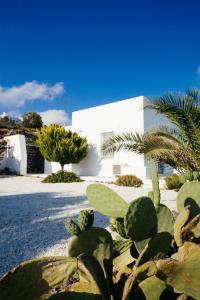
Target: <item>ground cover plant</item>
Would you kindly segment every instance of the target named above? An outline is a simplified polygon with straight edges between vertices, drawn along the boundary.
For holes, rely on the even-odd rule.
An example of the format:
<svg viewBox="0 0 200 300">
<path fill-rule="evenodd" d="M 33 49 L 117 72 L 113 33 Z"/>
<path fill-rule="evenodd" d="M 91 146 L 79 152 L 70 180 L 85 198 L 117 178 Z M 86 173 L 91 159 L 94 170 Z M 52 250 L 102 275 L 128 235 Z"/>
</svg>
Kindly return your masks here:
<svg viewBox="0 0 200 300">
<path fill-rule="evenodd" d="M 6 300 L 21 299 L 25 300 L 48 299 L 54 300 L 61 299 L 81 299 L 126 300 L 131 299 L 135 300 L 200 299 L 199 271 L 200 267 L 200 185 L 199 181 L 185 182 L 179 192 L 176 201 L 179 214 L 175 220 L 169 208 L 148 197 L 140 197 L 128 203 L 110 188 L 101 184 L 91 184 L 87 190 L 87 197 L 90 203 L 96 210 L 110 218 L 111 228 L 116 232 L 113 236 L 105 228 L 93 227 L 94 215 L 92 210 L 81 211 L 77 220 L 71 219 L 66 220 L 65 225 L 66 229 L 73 235 L 68 244 L 68 257 L 53 257 L 36 259 L 22 263 L 4 276 L 0 282 L 0 295 Z"/>
<path fill-rule="evenodd" d="M 79 182 L 83 181 L 81 178 L 74 173 L 73 172 L 61 171 L 56 172 L 58 173 L 53 173 L 49 175 L 41 181 L 44 183 L 64 183 Z"/>
<path fill-rule="evenodd" d="M 115 182 L 116 185 L 132 187 L 140 187 L 143 183 L 141 179 L 134 175 L 121 175 L 123 176 L 119 176 Z"/>
</svg>

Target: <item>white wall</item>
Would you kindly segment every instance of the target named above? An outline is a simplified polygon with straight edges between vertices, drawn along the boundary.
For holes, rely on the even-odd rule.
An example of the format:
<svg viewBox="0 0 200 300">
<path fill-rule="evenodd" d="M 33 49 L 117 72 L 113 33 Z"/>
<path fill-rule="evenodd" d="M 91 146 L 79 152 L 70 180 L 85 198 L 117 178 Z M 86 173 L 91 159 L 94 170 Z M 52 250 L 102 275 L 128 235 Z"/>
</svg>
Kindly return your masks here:
<svg viewBox="0 0 200 300">
<path fill-rule="evenodd" d="M 87 157 L 78 164 L 74 164 L 66 168 L 71 171 L 72 171 L 81 176 L 92 176 L 113 177 L 113 165 L 117 164 L 121 165 L 122 174 L 134 174 L 144 180 L 146 179 L 150 179 L 150 164 L 145 160 L 143 155 L 139 155 L 123 151 L 114 154 L 114 158 L 101 158 L 101 133 L 108 132 L 114 132 L 114 134 L 129 132 L 136 132 L 143 133 L 149 129 L 162 124 L 169 124 L 169 121 L 162 116 L 158 116 L 152 111 L 148 109 L 144 109 L 147 99 L 142 96 L 133 98 L 99 106 L 73 112 L 72 115 L 72 125 L 70 129 L 77 132 L 81 135 L 87 138 L 89 145 L 89 151 Z M 60 168 L 59 164 L 46 162 L 45 165 L 45 173 L 55 172 L 59 170 Z"/>
<path fill-rule="evenodd" d="M 115 153 L 114 158 L 101 158 L 101 133 L 114 131 L 114 134 L 130 131 L 137 131 L 142 133 L 144 130 L 144 117 L 143 110 L 144 96 L 139 97 L 99 106 L 75 112 L 72 115 L 72 129 L 87 137 L 90 147 L 88 156 L 77 165 L 72 165 L 72 170 L 80 175 L 92 176 L 113 176 L 113 164 L 120 164 L 122 167 L 122 174 L 134 174 L 142 178 L 146 177 L 144 162 L 144 157 L 132 153 L 124 152 Z"/>
<path fill-rule="evenodd" d="M 53 173 L 55 173 L 61 170 L 61 167 L 59 163 L 55 162 L 50 162 L 46 160 L 44 162 L 44 173 L 48 174 Z M 64 169 L 68 171 L 71 171 L 71 165 L 65 165 Z"/>
<path fill-rule="evenodd" d="M 15 171 L 19 174 L 24 175 L 27 173 L 27 159 L 26 144 L 24 135 L 23 135 L 17 134 L 19 135 L 16 135 L 5 137 L 8 143 L 8 147 L 5 159 L 4 158 L 3 168 L 7 167 L 14 171 Z"/>
</svg>

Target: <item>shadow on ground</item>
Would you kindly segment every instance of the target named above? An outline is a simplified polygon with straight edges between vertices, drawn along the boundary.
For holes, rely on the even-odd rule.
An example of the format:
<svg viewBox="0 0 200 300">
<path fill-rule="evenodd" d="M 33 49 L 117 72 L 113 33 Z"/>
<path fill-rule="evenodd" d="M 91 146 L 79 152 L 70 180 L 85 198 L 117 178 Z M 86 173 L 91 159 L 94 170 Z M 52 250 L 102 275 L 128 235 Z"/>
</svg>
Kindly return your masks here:
<svg viewBox="0 0 200 300">
<path fill-rule="evenodd" d="M 22 261 L 36 257 L 40 253 L 60 242 L 65 240 L 70 237 L 64 227 L 64 222 L 67 217 L 76 218 L 80 210 L 88 207 L 89 205 L 85 196 L 71 196 L 70 193 L 65 196 L 57 193 L 36 193 L 32 194 L 27 194 L 3 196 L 0 197 L 0 277 L 11 268 Z M 103 227 L 107 226 L 108 219 L 97 213 L 95 215 L 95 226 L 99 226 Z"/>
</svg>

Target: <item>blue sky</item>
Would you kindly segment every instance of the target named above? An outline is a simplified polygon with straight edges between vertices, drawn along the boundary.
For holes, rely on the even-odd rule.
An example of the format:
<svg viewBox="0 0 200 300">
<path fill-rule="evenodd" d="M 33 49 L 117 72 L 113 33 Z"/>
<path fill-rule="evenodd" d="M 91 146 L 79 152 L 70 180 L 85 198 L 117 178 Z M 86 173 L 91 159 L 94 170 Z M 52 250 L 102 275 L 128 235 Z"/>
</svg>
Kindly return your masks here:
<svg viewBox="0 0 200 300">
<path fill-rule="evenodd" d="M 200 6 L 200 1 L 186 0 L 169 1 L 163 0 L 152 1 L 137 0 L 33 0 L 0 0 L 1 7 L 0 14 L 0 112 L 4 111 L 19 114 L 29 111 L 46 112 L 46 118 L 61 118 L 63 123 L 67 113 L 70 118 L 71 111 L 141 95 L 152 97 L 161 95 L 169 91 L 183 91 L 190 87 L 199 87 L 200 81 L 200 20 L 199 16 Z"/>
</svg>

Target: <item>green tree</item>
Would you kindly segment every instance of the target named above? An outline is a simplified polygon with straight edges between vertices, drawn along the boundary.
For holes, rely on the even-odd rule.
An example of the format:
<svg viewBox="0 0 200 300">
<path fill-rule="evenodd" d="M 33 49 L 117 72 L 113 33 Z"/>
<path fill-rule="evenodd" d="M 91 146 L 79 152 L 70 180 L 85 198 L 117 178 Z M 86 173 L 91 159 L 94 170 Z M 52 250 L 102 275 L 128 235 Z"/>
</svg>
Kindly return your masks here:
<svg viewBox="0 0 200 300">
<path fill-rule="evenodd" d="M 23 115 L 23 125 L 28 128 L 41 128 L 43 124 L 41 116 L 38 113 L 34 112 L 28 112 Z"/>
<path fill-rule="evenodd" d="M 38 135 L 38 143 L 41 152 L 44 157 L 49 161 L 59 162 L 61 166 L 61 169 L 63 172 L 65 164 L 76 163 L 80 162 L 84 158 L 86 157 L 87 153 L 87 145 L 88 147 L 87 139 L 80 137 L 77 133 L 70 130 L 65 130 L 65 128 L 55 124 L 50 125 L 42 127 Z"/>
<path fill-rule="evenodd" d="M 183 94 L 177 93 L 171 93 L 149 102 L 147 107 L 156 111 L 156 113 L 162 114 L 170 120 L 173 127 L 162 126 L 142 134 L 130 132 L 121 134 L 111 138 L 103 145 L 103 151 L 106 153 L 111 153 L 116 151 L 125 150 L 138 153 L 139 154 L 144 154 L 147 159 L 151 159 L 158 160 L 171 166 L 179 170 L 200 171 L 200 94 L 200 90 L 196 89 L 192 89 Z"/>
</svg>

